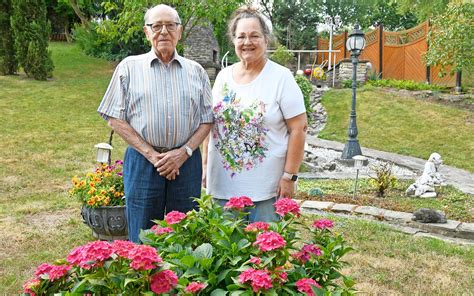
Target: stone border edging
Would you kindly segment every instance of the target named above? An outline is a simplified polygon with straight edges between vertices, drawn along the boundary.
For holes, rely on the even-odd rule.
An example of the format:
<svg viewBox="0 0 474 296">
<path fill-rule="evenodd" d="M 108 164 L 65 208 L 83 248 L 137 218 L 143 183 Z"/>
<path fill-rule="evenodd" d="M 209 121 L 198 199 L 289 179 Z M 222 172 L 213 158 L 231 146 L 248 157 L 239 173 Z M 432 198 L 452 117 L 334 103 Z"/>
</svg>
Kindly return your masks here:
<svg viewBox="0 0 474 296">
<path fill-rule="evenodd" d="M 383 209 L 371 206 L 361 206 L 350 204 L 340 204 L 332 202 L 320 201 L 304 201 L 298 200 L 302 209 L 310 212 L 313 211 L 320 211 L 356 215 L 368 216 L 381 221 L 386 221 L 401 226 L 416 228 L 423 232 L 442 235 L 448 237 L 464 239 L 474 241 L 474 223 L 463 222 L 452 220 L 448 220 L 447 223 L 423 223 L 412 221 L 413 215 L 412 213 L 401 212 Z"/>
</svg>

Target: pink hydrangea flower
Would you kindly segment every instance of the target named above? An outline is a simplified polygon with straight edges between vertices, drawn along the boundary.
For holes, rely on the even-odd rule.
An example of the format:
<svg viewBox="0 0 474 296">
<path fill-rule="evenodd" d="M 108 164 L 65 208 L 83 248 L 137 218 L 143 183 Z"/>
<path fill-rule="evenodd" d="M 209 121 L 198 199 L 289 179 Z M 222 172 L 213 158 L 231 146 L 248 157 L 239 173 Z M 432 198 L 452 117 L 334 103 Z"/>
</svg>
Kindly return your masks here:
<svg viewBox="0 0 474 296">
<path fill-rule="evenodd" d="M 247 232 L 256 232 L 260 230 L 267 231 L 269 227 L 269 224 L 265 222 L 255 222 L 247 225 L 247 226 L 244 230 Z"/>
<path fill-rule="evenodd" d="M 289 213 L 291 213 L 297 216 L 301 215 L 300 214 L 300 208 L 296 201 L 290 198 L 282 198 L 280 199 L 274 203 L 276 213 L 283 217 Z"/>
<path fill-rule="evenodd" d="M 129 254 L 131 250 L 132 250 L 139 245 L 129 241 L 117 240 L 113 242 L 113 247 L 115 254 L 125 258 L 129 258 Z"/>
<path fill-rule="evenodd" d="M 318 229 L 323 229 L 332 228 L 334 226 L 334 222 L 332 220 L 326 219 L 320 219 L 313 222 L 313 227 L 317 228 Z"/>
<path fill-rule="evenodd" d="M 177 285 L 178 279 L 177 275 L 172 271 L 170 270 L 164 270 L 162 271 L 154 274 L 151 278 L 151 284 L 150 286 L 152 291 L 157 294 L 169 293 L 173 288 Z"/>
<path fill-rule="evenodd" d="M 23 292 L 25 293 L 29 293 L 30 295 L 31 296 L 36 296 L 36 294 L 31 290 L 38 288 L 40 285 L 40 281 L 38 278 L 34 278 L 27 281 L 23 284 Z"/>
<path fill-rule="evenodd" d="M 39 277 L 44 274 L 48 274 L 53 266 L 53 265 L 46 263 L 42 263 L 42 264 L 38 266 L 35 272 L 35 276 L 38 277 Z"/>
<path fill-rule="evenodd" d="M 269 231 L 261 233 L 257 236 L 256 241 L 253 245 L 258 245 L 260 250 L 265 252 L 284 247 L 286 244 L 286 242 L 281 235 L 273 231 Z"/>
<path fill-rule="evenodd" d="M 308 278 L 305 278 L 301 279 L 296 282 L 296 286 L 299 292 L 305 293 L 306 295 L 310 296 L 314 296 L 313 290 L 312 290 L 311 286 L 314 286 L 318 288 L 322 288 L 321 287 L 315 280 Z"/>
<path fill-rule="evenodd" d="M 288 280 L 288 276 L 287 272 L 283 271 L 284 269 L 284 267 L 283 266 L 279 266 L 274 269 L 275 280 L 278 282 L 287 282 Z"/>
<path fill-rule="evenodd" d="M 129 251 L 129 259 L 131 259 L 130 267 L 136 270 L 149 270 L 155 268 L 157 264 L 162 262 L 162 260 L 157 253 L 156 249 L 150 246 L 144 245 L 140 245 Z"/>
<path fill-rule="evenodd" d="M 173 232 L 173 229 L 170 227 L 161 227 L 158 225 L 154 225 L 151 229 L 151 231 L 157 235 L 159 235 L 167 233 Z"/>
<path fill-rule="evenodd" d="M 292 256 L 298 260 L 303 263 L 307 262 L 311 258 L 311 254 L 315 255 L 316 256 L 321 256 L 321 250 L 316 246 L 312 244 L 308 244 L 304 245 L 301 251 L 294 254 Z"/>
<path fill-rule="evenodd" d="M 240 274 L 239 279 L 240 283 L 245 283 L 249 282 L 252 287 L 253 291 L 256 293 L 262 290 L 266 290 L 272 288 L 272 281 L 270 276 L 267 270 L 258 270 L 251 268 L 249 268 Z"/>
<path fill-rule="evenodd" d="M 257 257 L 252 257 L 249 261 L 252 263 L 257 265 L 261 263 L 261 259 Z"/>
<path fill-rule="evenodd" d="M 68 272 L 71 268 L 71 266 L 67 265 L 58 265 L 52 267 L 49 273 L 49 280 L 53 282 L 54 281 L 63 277 L 68 274 Z"/>
<path fill-rule="evenodd" d="M 313 254 L 317 256 L 321 256 L 321 252 L 320 248 L 313 244 L 305 244 L 302 249 L 302 251 L 308 253 Z"/>
<path fill-rule="evenodd" d="M 69 263 L 75 266 L 80 266 L 81 268 L 88 269 L 98 266 L 106 260 L 110 258 L 114 251 L 113 246 L 109 243 L 105 241 L 95 241 L 76 248 L 68 255 L 67 260 Z"/>
<path fill-rule="evenodd" d="M 187 215 L 183 213 L 178 211 L 170 211 L 165 217 L 165 221 L 169 224 L 176 224 L 181 222 L 186 216 Z"/>
<path fill-rule="evenodd" d="M 230 209 L 241 210 L 246 207 L 250 206 L 254 206 L 253 202 L 252 201 L 249 197 L 243 196 L 239 197 L 231 197 L 229 200 L 224 206 L 225 209 Z"/>
<path fill-rule="evenodd" d="M 207 286 L 203 283 L 197 282 L 190 282 L 185 289 L 186 292 L 195 294 L 197 293 L 206 287 Z"/>
</svg>

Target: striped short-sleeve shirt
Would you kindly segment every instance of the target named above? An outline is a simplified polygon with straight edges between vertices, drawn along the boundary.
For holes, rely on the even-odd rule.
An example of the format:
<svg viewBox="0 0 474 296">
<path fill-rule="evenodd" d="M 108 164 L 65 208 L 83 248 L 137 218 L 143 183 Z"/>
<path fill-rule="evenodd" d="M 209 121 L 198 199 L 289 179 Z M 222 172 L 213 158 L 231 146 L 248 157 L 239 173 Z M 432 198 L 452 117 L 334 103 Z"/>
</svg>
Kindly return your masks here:
<svg viewBox="0 0 474 296">
<path fill-rule="evenodd" d="M 149 53 L 125 58 L 116 68 L 110 83 L 97 111 L 106 119 L 111 117 L 127 121 L 142 138 L 152 146 L 172 148 L 184 145 L 202 123 L 213 123 L 212 106 L 212 97 L 209 79 L 205 70 L 198 63 L 180 56 L 175 52 L 173 60 L 166 65 L 160 61 L 152 49 Z"/>
</svg>

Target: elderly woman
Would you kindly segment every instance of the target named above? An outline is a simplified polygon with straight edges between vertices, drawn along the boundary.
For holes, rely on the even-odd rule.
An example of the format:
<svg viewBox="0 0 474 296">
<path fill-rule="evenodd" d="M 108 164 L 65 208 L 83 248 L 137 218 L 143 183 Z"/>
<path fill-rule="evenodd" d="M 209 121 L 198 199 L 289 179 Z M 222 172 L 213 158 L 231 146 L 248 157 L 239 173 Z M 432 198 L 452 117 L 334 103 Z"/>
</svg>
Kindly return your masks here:
<svg viewBox="0 0 474 296">
<path fill-rule="evenodd" d="M 294 196 L 297 175 L 303 156 L 307 121 L 302 93 L 288 69 L 267 59 L 266 52 L 270 37 L 270 31 L 262 15 L 255 9 L 248 7 L 242 7 L 235 12 L 229 24 L 229 33 L 240 61 L 224 69 L 218 74 L 213 89 L 213 108 L 215 123 L 209 137 L 208 146 L 204 150 L 203 164 L 208 173 L 203 178 L 208 194 L 211 194 L 223 204 L 230 198 L 236 196 L 247 196 L 251 198 L 256 207 L 250 211 L 249 221 L 275 221 L 277 218 L 273 204 L 278 198 Z"/>
</svg>

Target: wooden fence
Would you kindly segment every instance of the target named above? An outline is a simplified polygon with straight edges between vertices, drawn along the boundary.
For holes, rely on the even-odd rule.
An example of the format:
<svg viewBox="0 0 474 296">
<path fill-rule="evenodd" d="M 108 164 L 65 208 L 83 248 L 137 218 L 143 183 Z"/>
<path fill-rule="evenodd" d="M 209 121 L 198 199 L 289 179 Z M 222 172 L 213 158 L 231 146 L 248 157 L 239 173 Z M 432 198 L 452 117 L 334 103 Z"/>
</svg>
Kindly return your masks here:
<svg viewBox="0 0 474 296">
<path fill-rule="evenodd" d="M 451 87 L 455 86 L 456 82 L 456 77 L 447 75 L 444 77 L 438 77 L 439 69 L 432 67 L 428 67 L 424 64 L 422 56 L 428 49 L 427 36 L 429 29 L 429 22 L 425 22 L 406 31 L 394 32 L 384 31 L 382 26 L 378 26 L 375 30 L 365 33 L 366 45 L 359 59 L 371 61 L 373 71 L 380 73 L 382 78 L 387 79 L 412 80 L 420 82 L 424 82 Z M 346 50 L 345 45 L 349 33 L 346 30 L 344 33 L 333 36 L 333 50 L 340 50 L 342 54 L 337 55 L 336 63 L 343 59 L 350 57 L 350 53 Z M 318 49 L 329 49 L 329 43 L 327 39 L 318 39 L 317 46 Z M 327 55 L 319 54 L 317 58 L 319 63 L 328 58 Z"/>
</svg>

